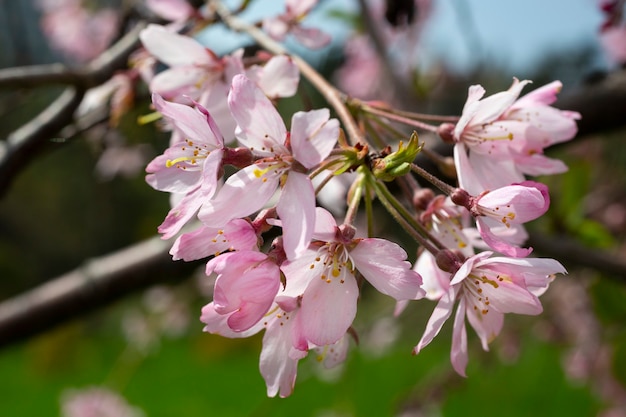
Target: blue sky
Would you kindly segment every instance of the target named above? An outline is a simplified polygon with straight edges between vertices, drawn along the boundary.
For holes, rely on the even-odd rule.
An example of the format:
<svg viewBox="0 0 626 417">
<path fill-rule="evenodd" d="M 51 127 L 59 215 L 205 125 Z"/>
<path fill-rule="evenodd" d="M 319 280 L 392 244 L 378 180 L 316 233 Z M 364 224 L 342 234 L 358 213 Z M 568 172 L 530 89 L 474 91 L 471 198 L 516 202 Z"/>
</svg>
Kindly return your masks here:
<svg viewBox="0 0 626 417">
<path fill-rule="evenodd" d="M 472 67 L 478 58 L 489 61 L 515 75 L 523 76 L 546 54 L 554 51 L 571 50 L 577 46 L 593 44 L 598 45 L 598 31 L 602 18 L 595 0 L 432 0 L 434 7 L 433 15 L 423 35 L 422 42 L 424 55 L 420 56 L 421 62 L 432 63 L 440 59 L 444 61 L 454 70 L 461 72 Z M 337 42 L 342 42 L 348 32 L 341 21 L 328 18 L 328 9 L 357 10 L 357 0 L 332 0 L 322 2 L 322 7 L 317 10 L 306 20 L 306 24 L 319 26 L 332 33 Z M 223 29 L 213 29 L 201 37 L 210 47 L 221 53 L 231 50 L 241 44 L 244 37 L 234 37 L 227 35 Z M 261 17 L 279 13 L 283 7 L 283 1 L 269 0 L 255 0 L 246 14 L 251 21 L 258 21 Z M 230 2 L 238 5 L 238 0 Z"/>
<path fill-rule="evenodd" d="M 526 71 L 540 59 L 543 54 L 560 50 L 567 50 L 590 43 L 598 44 L 597 36 L 602 17 L 595 0 L 526 0 L 522 1 L 502 0 L 434 0 L 435 12 L 424 40 L 428 48 L 458 69 L 468 68 L 474 58 L 463 35 L 469 29 L 475 33 L 474 39 L 480 46 L 479 52 L 486 58 L 495 60 L 497 64 L 504 64 L 511 70 Z M 463 15 L 465 22 L 461 21 L 459 10 L 460 5 L 465 5 L 471 12 Z"/>
</svg>

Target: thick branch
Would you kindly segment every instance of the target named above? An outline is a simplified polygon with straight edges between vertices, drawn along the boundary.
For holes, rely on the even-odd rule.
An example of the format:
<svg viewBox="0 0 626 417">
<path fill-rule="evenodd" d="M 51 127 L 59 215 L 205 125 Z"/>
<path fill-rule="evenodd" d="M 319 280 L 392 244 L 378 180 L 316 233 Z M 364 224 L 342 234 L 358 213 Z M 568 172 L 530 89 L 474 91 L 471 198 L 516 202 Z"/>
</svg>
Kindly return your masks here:
<svg viewBox="0 0 626 417">
<path fill-rule="evenodd" d="M 60 63 L 0 69 L 0 88 L 30 88 L 56 84 L 71 85 L 86 89 L 97 86 L 108 80 L 116 70 L 126 67 L 128 58 L 133 51 L 137 49 L 139 42 L 139 34 L 146 26 L 146 22 L 139 22 L 133 29 L 107 50 L 84 67 L 72 68 Z"/>
<path fill-rule="evenodd" d="M 139 43 L 139 33 L 147 25 L 141 21 L 114 45 L 84 68 L 79 70 L 71 70 L 60 64 L 0 70 L 0 85 L 9 83 L 13 86 L 32 87 L 45 84 L 60 83 L 74 85 L 69 87 L 41 113 L 17 130 L 10 134 L 6 141 L 0 143 L 0 195 L 4 194 L 16 174 L 39 153 L 52 145 L 50 139 L 65 127 L 73 123 L 74 113 L 82 101 L 85 90 L 103 83 L 111 77 L 116 71 L 126 67 L 129 55 L 136 49 Z"/>
<path fill-rule="evenodd" d="M 585 247 L 568 236 L 552 237 L 543 234 L 535 233 L 531 233 L 529 241 L 529 245 L 533 247 L 536 252 L 552 257 L 560 261 L 567 267 L 585 267 L 590 268 L 602 273 L 608 278 L 616 280 L 622 283 L 626 283 L 626 261 L 622 256 L 605 251 Z"/>
<path fill-rule="evenodd" d="M 63 93 L 42 112 L 33 119 L 9 135 L 6 141 L 0 143 L 0 196 L 4 193 L 17 173 L 39 153 L 48 146 L 52 146 L 51 138 L 64 127 L 72 123 L 74 113 L 82 101 L 84 91 L 69 87 Z"/>
<path fill-rule="evenodd" d="M 172 243 L 156 237 L 106 256 L 85 261 L 81 267 L 23 294 L 0 303 L 0 348 L 28 338 L 50 329 L 57 325 L 107 305 L 132 293 L 160 282 L 171 281 L 175 278 L 189 274 L 197 267 L 199 263 L 173 262 L 168 252 Z"/>
<path fill-rule="evenodd" d="M 554 105 L 561 109 L 576 111 L 582 114 L 582 119 L 578 121 L 579 137 L 590 134 L 597 133 L 611 129 L 623 127 L 626 125 L 626 70 L 621 70 L 609 74 L 603 79 L 597 82 L 583 86 L 564 95 Z"/>
</svg>

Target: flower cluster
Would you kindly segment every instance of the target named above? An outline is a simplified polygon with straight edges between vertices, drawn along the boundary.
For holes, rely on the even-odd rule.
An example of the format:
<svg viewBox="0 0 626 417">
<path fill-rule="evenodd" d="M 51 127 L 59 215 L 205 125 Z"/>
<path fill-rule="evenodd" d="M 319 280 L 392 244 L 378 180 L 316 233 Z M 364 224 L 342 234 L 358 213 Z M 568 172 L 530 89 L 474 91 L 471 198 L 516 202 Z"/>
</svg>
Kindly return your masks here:
<svg viewBox="0 0 626 417">
<path fill-rule="evenodd" d="M 456 307 L 451 358 L 454 369 L 464 376 L 467 362 L 466 318 L 475 330 L 485 350 L 502 328 L 504 313 L 537 314 L 543 309 L 538 298 L 558 273 L 566 273 L 562 265 L 553 259 L 527 258 L 532 249 L 523 247 L 527 236 L 523 225 L 547 212 L 550 202 L 546 185 L 525 179 L 526 175 L 553 174 L 566 170 L 564 163 L 544 156 L 544 148 L 575 136 L 578 114 L 551 108 L 560 85 L 557 81 L 518 98 L 527 81 L 515 81 L 510 89 L 483 99 L 483 87 L 471 86 L 466 106 L 457 121 L 434 126 L 419 122 L 420 115 L 398 111 L 380 103 L 344 99 L 333 104 L 346 131 L 326 108 L 293 113 L 288 129 L 276 107 L 278 99 L 295 94 L 301 70 L 332 94 L 337 91 L 310 74 L 312 69 L 287 56 L 261 53 L 251 59 L 239 51 L 220 58 L 191 38 L 173 32 L 170 28 L 152 25 L 140 35 L 147 52 L 169 67 L 149 77 L 153 105 L 172 134 L 169 147 L 147 165 L 147 182 L 156 189 L 172 194 L 172 208 L 158 229 L 165 239 L 176 238 L 170 253 L 174 259 L 193 260 L 207 258 L 206 274 L 216 276 L 213 300 L 201 310 L 205 331 L 229 337 L 246 337 L 265 330 L 259 366 L 270 396 L 292 394 L 299 360 L 312 351 L 330 368 L 346 357 L 362 286 L 370 286 L 397 301 L 399 313 L 410 301 L 426 298 L 438 301 L 414 354 L 431 342 Z M 387 134 L 398 130 L 393 121 L 438 132 L 443 139 L 454 143 L 454 157 L 459 186 L 454 188 L 426 172 L 414 162 L 423 147 L 416 133 L 399 143 Z M 421 247 L 413 267 L 405 250 L 396 243 L 375 235 L 372 206 L 378 201 Z M 279 40 L 287 31 L 318 44 L 320 32 L 303 30 L 298 23 L 316 2 L 289 3 L 285 13 L 261 25 Z M 323 193 L 340 181 L 348 184 L 344 193 L 331 196 L 346 207 L 343 220 L 320 205 Z M 413 174 L 421 175 L 444 193 L 440 195 L 419 186 Z M 355 224 L 363 205 L 368 226 L 358 230 Z M 403 195 L 391 194 L 387 182 L 399 182 Z"/>
</svg>

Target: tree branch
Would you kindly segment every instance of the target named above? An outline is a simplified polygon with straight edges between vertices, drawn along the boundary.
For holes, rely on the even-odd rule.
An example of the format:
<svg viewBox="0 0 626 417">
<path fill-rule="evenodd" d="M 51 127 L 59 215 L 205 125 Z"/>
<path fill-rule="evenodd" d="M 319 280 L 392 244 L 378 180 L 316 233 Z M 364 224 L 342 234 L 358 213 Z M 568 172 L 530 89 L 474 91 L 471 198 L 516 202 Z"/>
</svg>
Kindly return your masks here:
<svg viewBox="0 0 626 417">
<path fill-rule="evenodd" d="M 147 26 L 146 22 L 142 21 L 137 23 L 134 27 L 117 42 L 99 56 L 83 67 L 73 68 L 68 67 L 64 64 L 59 63 L 0 69 L 0 88 L 14 89 L 19 88 L 31 88 L 54 84 L 71 85 L 85 89 L 97 86 L 108 80 L 115 71 L 126 67 L 129 55 L 139 47 L 139 33 Z"/>
<path fill-rule="evenodd" d="M 173 262 L 168 252 L 172 242 L 155 237 L 148 240 L 99 258 L 87 260 L 78 268 L 25 293 L 0 303 L 0 347 L 5 347 L 51 329 L 55 326 L 105 306 L 130 294 L 160 282 L 171 281 L 176 278 L 190 274 L 201 262 Z"/>
<path fill-rule="evenodd" d="M 582 118 L 578 121 L 579 137 L 590 134 L 597 133 L 611 129 L 623 127 L 626 125 L 626 68 L 609 74 L 601 80 L 581 87 L 563 95 L 554 105 L 560 109 L 581 112 Z"/>
<path fill-rule="evenodd" d="M 53 144 L 50 140 L 57 132 L 72 122 L 74 113 L 80 104 L 84 95 L 84 90 L 69 87 L 53 102 L 42 112 L 30 121 L 9 135 L 6 141 L 0 143 L 0 196 L 4 194 L 16 174 L 40 152 Z"/>
<path fill-rule="evenodd" d="M 139 32 L 146 27 L 146 22 L 139 22 L 135 27 L 110 48 L 84 68 L 79 70 L 72 70 L 58 64 L 0 70 L 0 84 L 25 87 L 33 87 L 53 83 L 69 84 L 73 86 L 68 88 L 42 112 L 30 121 L 9 135 L 6 141 L 0 143 L 0 197 L 4 194 L 17 173 L 47 147 L 52 148 L 50 139 L 65 127 L 73 122 L 75 112 L 82 100 L 86 89 L 99 85 L 108 80 L 116 71 L 126 67 L 129 55 L 139 46 Z"/>
<path fill-rule="evenodd" d="M 602 273 L 608 278 L 616 280 L 622 283 L 626 283 L 626 261 L 623 256 L 605 251 L 589 248 L 584 246 L 568 236 L 552 237 L 534 232 L 530 234 L 529 243 L 536 251 L 559 260 L 567 267 L 584 267 L 591 268 Z"/>
</svg>

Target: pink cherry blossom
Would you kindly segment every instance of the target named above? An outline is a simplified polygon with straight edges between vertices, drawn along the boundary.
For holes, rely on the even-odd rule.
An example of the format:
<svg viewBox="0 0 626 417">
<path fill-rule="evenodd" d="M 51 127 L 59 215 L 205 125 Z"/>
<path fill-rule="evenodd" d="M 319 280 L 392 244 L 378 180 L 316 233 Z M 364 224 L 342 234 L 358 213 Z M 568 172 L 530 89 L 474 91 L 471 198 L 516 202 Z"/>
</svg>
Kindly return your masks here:
<svg viewBox="0 0 626 417">
<path fill-rule="evenodd" d="M 277 394 L 283 398 L 289 396 L 293 391 L 296 378 L 298 361 L 306 356 L 308 352 L 308 345 L 299 331 L 302 327 L 300 310 L 296 309 L 289 311 L 285 311 L 278 307 L 270 315 L 266 322 L 266 331 L 263 338 L 263 345 L 260 357 L 260 371 L 266 383 L 268 396 L 273 398 Z"/>
<path fill-rule="evenodd" d="M 160 25 L 151 24 L 139 34 L 144 47 L 159 60 L 170 67 L 156 75 L 150 82 L 150 90 L 170 100 L 181 101 L 186 97 L 198 100 L 201 93 L 217 82 L 225 69 L 225 63 L 221 60 L 211 51 L 192 38 L 178 34 Z"/>
<path fill-rule="evenodd" d="M 560 82 L 551 83 L 519 99 L 520 90 L 531 81 L 519 81 L 515 79 L 510 89 L 483 99 L 485 91 L 480 85 L 471 86 L 462 115 L 454 130 L 453 135 L 455 142 L 454 154 L 460 185 L 474 195 L 485 189 L 495 189 L 509 184 L 523 182 L 525 174 L 532 175 L 560 173 L 567 169 L 562 162 L 545 157 L 542 153 L 547 146 L 571 139 L 577 132 L 575 120 L 580 118 L 579 113 L 559 110 L 549 106 L 556 100 L 556 94 L 560 89 Z"/>
<path fill-rule="evenodd" d="M 470 198 L 468 209 L 475 216 L 479 233 L 486 244 L 491 248 L 508 256 L 519 257 L 527 256 L 533 248 L 524 249 L 512 244 L 511 239 L 524 233 L 519 231 L 511 234 L 506 234 L 506 229 L 521 227 L 522 224 L 535 219 L 544 214 L 548 209 L 550 202 L 547 185 L 531 181 L 526 181 L 520 184 L 516 184 L 481 193 L 478 197 Z M 501 233 L 503 225 L 505 233 Z"/>
<path fill-rule="evenodd" d="M 191 37 L 178 34 L 165 27 L 157 25 L 151 25 L 139 34 L 143 44 L 150 54 L 170 67 L 159 73 L 150 80 L 150 90 L 159 94 L 170 100 L 189 104 L 191 100 L 197 101 L 211 113 L 228 143 L 234 138 L 235 122 L 228 107 L 227 98 L 233 77 L 238 74 L 246 74 L 255 81 L 268 97 L 274 99 L 280 97 L 288 97 L 295 94 L 299 80 L 299 70 L 293 61 L 284 55 L 272 56 L 263 66 L 255 65 L 246 70 L 243 61 L 243 49 L 239 49 L 228 55 L 219 58 L 210 50 Z"/>
<path fill-rule="evenodd" d="M 192 232 L 182 234 L 176 240 L 170 251 L 174 261 L 181 259 L 187 261 L 191 261 L 217 255 L 222 252 L 235 250 L 246 251 L 257 249 L 258 245 L 258 238 L 256 232 L 253 227 L 249 222 L 242 219 L 233 219 L 225 225 L 223 229 L 212 228 L 204 226 Z"/>
<path fill-rule="evenodd" d="M 101 9 L 92 12 L 86 9 L 80 1 L 62 1 L 40 0 L 39 4 L 43 11 L 41 23 L 42 30 L 53 47 L 61 52 L 72 60 L 79 62 L 85 62 L 98 56 L 110 45 L 116 35 L 120 21 L 120 16 L 115 10 L 108 8 Z"/>
<path fill-rule="evenodd" d="M 331 40 L 330 36 L 316 28 L 306 28 L 301 26 L 300 22 L 313 8 L 317 4 L 317 0 L 286 0 L 286 11 L 282 14 L 273 18 L 268 18 L 263 21 L 263 29 L 273 38 L 279 41 L 283 41 L 289 32 L 300 42 L 305 46 L 311 49 L 316 49 L 321 48 L 329 44 Z"/>
<path fill-rule="evenodd" d="M 141 409 L 129 405 L 125 398 L 119 394 L 107 388 L 101 387 L 89 387 L 89 388 L 69 390 L 63 394 L 61 407 L 62 417 L 140 417 L 144 415 Z"/>
<path fill-rule="evenodd" d="M 281 268 L 286 277 L 286 287 L 283 295 L 295 298 L 301 297 L 301 311 L 303 326 L 303 334 L 308 341 L 319 346 L 334 344 L 345 334 L 355 317 L 359 292 L 355 274 L 356 270 L 379 291 L 398 300 L 418 299 L 423 297 L 422 280 L 418 273 L 412 270 L 405 251 L 395 243 L 381 239 L 372 238 L 354 239 L 354 230 L 348 227 L 339 228 L 330 214 L 325 209 L 317 208 L 316 229 L 324 232 L 313 237 L 328 239 L 327 229 L 334 229 L 334 239 L 325 241 L 319 240 L 313 241 L 307 251 L 297 258 L 283 263 Z"/>
<path fill-rule="evenodd" d="M 290 395 L 293 391 L 297 374 L 298 361 L 307 356 L 309 348 L 317 348 L 313 345 L 309 345 L 301 334 L 302 325 L 299 314 L 299 310 L 295 303 L 286 310 L 274 303 L 263 319 L 247 330 L 239 332 L 233 331 L 227 323 L 227 316 L 221 315 L 216 312 L 214 303 L 210 303 L 202 309 L 201 321 L 206 324 L 204 331 L 223 336 L 233 338 L 249 337 L 265 329 L 260 358 L 260 371 L 266 383 L 268 396 L 273 397 L 277 395 L 284 398 Z"/>
<path fill-rule="evenodd" d="M 215 284 L 213 304 L 216 312 L 222 315 L 228 315 L 227 323 L 230 328 L 237 332 L 248 330 L 260 321 L 269 310 L 280 287 L 280 272 L 278 266 L 266 255 L 257 251 L 241 251 L 227 253 L 217 256 L 207 263 L 206 274 L 217 273 L 217 279 Z"/>
<path fill-rule="evenodd" d="M 233 87 L 228 99 L 233 116 L 238 124 L 236 135 L 240 142 L 261 158 L 255 164 L 241 170 L 229 177 L 215 198 L 203 205 L 199 217 L 206 225 L 219 227 L 234 218 L 247 216 L 259 210 L 267 203 L 282 182 L 282 190 L 277 206 L 277 211 L 282 221 L 285 252 L 290 259 L 305 250 L 313 232 L 315 213 L 315 197 L 312 182 L 303 171 L 313 168 L 326 158 L 335 145 L 339 132 L 339 125 L 337 119 L 329 119 L 329 111 L 325 109 L 294 113 L 289 135 L 279 114 L 265 94 L 251 81 L 241 74 L 233 77 Z"/>
<path fill-rule="evenodd" d="M 158 156 L 149 163 L 146 169 L 148 173 L 146 180 L 154 189 L 184 195 L 182 199 L 168 214 L 164 223 L 160 226 L 159 231 L 164 234 L 163 238 L 172 237 L 198 210 L 204 200 L 210 198 L 214 193 L 216 189 L 222 162 L 224 144 L 220 131 L 212 118 L 204 108 L 199 105 L 194 108 L 184 105 L 165 101 L 159 95 L 153 94 L 153 102 L 156 108 L 183 138 L 164 151 L 162 155 Z"/>
<path fill-rule="evenodd" d="M 516 168 L 527 175 L 534 175 L 555 174 L 564 172 L 568 169 L 562 161 L 549 158 L 544 155 L 544 149 L 554 144 L 570 140 L 577 134 L 577 121 L 582 116 L 576 112 L 560 110 L 550 106 L 557 100 L 556 94 L 562 89 L 562 82 L 555 81 L 536 89 L 520 98 L 506 111 L 502 118 L 523 121 L 529 125 L 524 141 L 513 141 L 512 146 Z"/>
<path fill-rule="evenodd" d="M 197 11 L 185 0 L 146 0 L 146 6 L 153 12 L 166 20 L 178 22 L 183 22 L 192 17 Z"/>
<path fill-rule="evenodd" d="M 453 339 L 451 353 L 451 361 L 454 368 L 458 373 L 464 376 L 467 363 L 467 338 L 465 324 L 466 317 L 480 338 L 484 350 L 488 350 L 488 345 L 499 333 L 502 327 L 504 313 L 535 315 L 542 312 L 542 305 L 537 297 L 544 291 L 553 279 L 555 274 L 567 272 L 559 262 L 552 259 L 491 257 L 492 252 L 482 252 L 465 260 L 451 276 L 449 289 L 442 296 L 428 322 L 423 336 L 413 352 L 418 353 L 434 339 L 454 310 L 454 303 L 459 301 L 453 327 Z"/>
<path fill-rule="evenodd" d="M 611 62 L 617 64 L 623 64 L 626 60 L 626 25 L 623 24 L 619 25 L 613 25 L 608 27 L 601 32 L 600 37 L 601 45 L 606 55 Z"/>
</svg>

